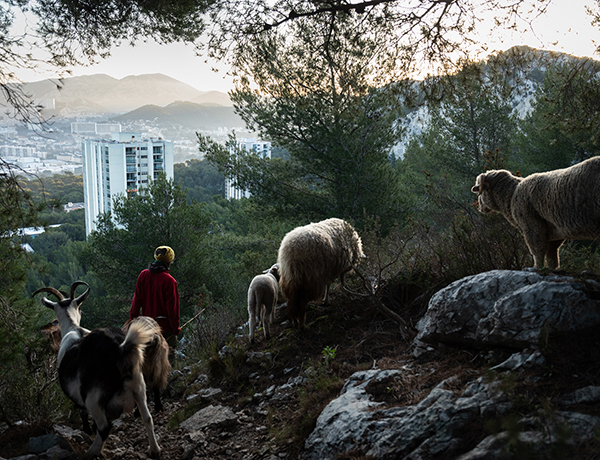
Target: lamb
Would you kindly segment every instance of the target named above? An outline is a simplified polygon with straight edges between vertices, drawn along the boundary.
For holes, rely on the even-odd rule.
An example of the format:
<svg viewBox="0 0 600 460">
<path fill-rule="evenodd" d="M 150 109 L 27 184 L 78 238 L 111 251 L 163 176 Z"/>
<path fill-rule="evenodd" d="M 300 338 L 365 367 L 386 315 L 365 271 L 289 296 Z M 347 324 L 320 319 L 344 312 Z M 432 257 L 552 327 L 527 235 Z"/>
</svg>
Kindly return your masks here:
<svg viewBox="0 0 600 460">
<path fill-rule="evenodd" d="M 548 268 L 555 269 L 560 267 L 559 248 L 566 239 L 577 239 L 596 240 L 600 235 L 600 157 L 593 157 L 568 168 L 533 174 L 525 178 L 518 177 L 505 170 L 493 170 L 478 176 L 472 191 L 478 194 L 478 207 L 482 213 L 499 212 L 515 227 L 520 231 L 524 238 L 534 261 L 534 268 L 541 268 L 545 261 Z"/>
<path fill-rule="evenodd" d="M 281 243 L 278 254 L 278 260 L 281 290 L 287 299 L 287 311 L 293 325 L 301 328 L 305 327 L 306 315 L 305 309 L 308 302 L 323 298 L 324 302 L 328 303 L 329 286 L 336 278 L 340 277 L 342 284 L 346 273 L 353 269 L 363 256 L 361 239 L 350 224 L 340 218 L 331 218 L 323 221 L 296 228 L 285 235 Z"/>
<path fill-rule="evenodd" d="M 248 291 L 249 336 L 250 342 L 254 342 L 254 332 L 257 322 L 262 324 L 264 333 L 267 340 L 270 336 L 270 327 L 274 320 L 275 310 L 278 298 L 279 284 L 279 264 L 275 264 L 261 274 L 254 277 L 250 284 Z"/>
<path fill-rule="evenodd" d="M 72 284 L 69 297 L 65 297 L 59 290 L 47 287 L 37 290 L 33 295 L 43 292 L 50 292 L 58 298 L 58 302 L 53 302 L 44 297 L 41 303 L 55 311 L 62 331 L 62 338 L 58 356 L 58 370 L 60 385 L 65 394 L 79 407 L 82 414 L 89 412 L 95 421 L 97 433 L 91 446 L 85 454 L 83 459 L 91 459 L 100 455 L 111 428 L 111 421 L 125 412 L 130 412 L 137 405 L 147 432 L 150 446 L 149 453 L 152 457 L 159 457 L 160 449 L 154 431 L 153 421 L 146 404 L 146 387 L 142 373 L 144 347 L 151 343 L 155 335 L 161 332 L 155 323 L 138 318 L 132 322 L 126 335 L 120 328 L 102 328 L 91 331 L 80 326 L 81 315 L 80 304 L 87 298 L 90 289 L 88 284 L 79 280 Z M 75 297 L 77 286 L 86 285 L 86 290 L 80 295 Z"/>
</svg>

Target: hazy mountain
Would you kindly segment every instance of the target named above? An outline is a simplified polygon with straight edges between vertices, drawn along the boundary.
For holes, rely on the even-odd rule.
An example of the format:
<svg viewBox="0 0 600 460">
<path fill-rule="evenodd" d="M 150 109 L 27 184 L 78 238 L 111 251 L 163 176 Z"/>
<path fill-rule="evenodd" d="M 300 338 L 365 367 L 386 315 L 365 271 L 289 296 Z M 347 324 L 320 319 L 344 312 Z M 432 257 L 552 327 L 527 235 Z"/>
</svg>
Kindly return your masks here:
<svg viewBox="0 0 600 460">
<path fill-rule="evenodd" d="M 90 113 L 119 113 L 130 111 L 145 105 L 151 104 L 164 107 L 176 101 L 192 101 L 198 103 L 226 105 L 231 106 L 228 96 L 224 93 L 216 91 L 203 92 L 177 80 L 162 74 L 151 74 L 135 76 L 129 76 L 122 79 L 118 79 L 102 74 L 68 78 L 60 80 L 46 80 L 23 84 L 24 91 L 36 100 L 54 99 L 58 115 L 68 115 Z"/>
<path fill-rule="evenodd" d="M 189 101 L 198 104 L 206 105 L 210 105 L 233 106 L 227 94 L 217 91 L 209 91 Z"/>
<path fill-rule="evenodd" d="M 221 106 L 210 104 L 199 104 L 188 102 L 177 101 L 164 107 L 160 107 L 156 105 L 146 105 L 130 112 L 113 118 L 114 121 L 124 122 L 128 120 L 151 120 L 163 126 L 168 125 L 181 125 L 187 128 L 202 130 L 214 130 L 220 127 L 243 127 L 244 123 L 240 117 L 234 113 L 233 107 Z"/>
</svg>

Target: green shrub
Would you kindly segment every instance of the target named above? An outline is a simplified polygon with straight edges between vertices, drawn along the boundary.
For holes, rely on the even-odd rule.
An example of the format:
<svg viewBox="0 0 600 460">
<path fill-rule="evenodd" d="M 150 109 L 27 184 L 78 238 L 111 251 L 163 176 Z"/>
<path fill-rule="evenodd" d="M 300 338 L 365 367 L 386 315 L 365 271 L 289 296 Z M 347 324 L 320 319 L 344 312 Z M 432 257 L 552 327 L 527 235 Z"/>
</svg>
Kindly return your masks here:
<svg viewBox="0 0 600 460">
<path fill-rule="evenodd" d="M 589 271 L 600 275 L 600 247 L 597 242 L 583 241 L 568 241 L 560 248 L 560 259 L 561 269 L 571 273 L 579 273 L 583 271 Z"/>
</svg>

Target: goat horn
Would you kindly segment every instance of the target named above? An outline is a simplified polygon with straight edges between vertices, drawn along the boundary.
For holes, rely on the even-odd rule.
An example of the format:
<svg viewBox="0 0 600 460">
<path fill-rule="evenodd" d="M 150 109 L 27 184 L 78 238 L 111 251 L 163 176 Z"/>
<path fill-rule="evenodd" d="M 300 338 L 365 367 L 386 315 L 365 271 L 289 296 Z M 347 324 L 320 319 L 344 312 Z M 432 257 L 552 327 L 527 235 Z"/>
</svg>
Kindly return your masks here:
<svg viewBox="0 0 600 460">
<path fill-rule="evenodd" d="M 78 305 L 82 303 L 86 298 L 89 293 L 90 289 L 89 285 L 85 282 L 81 281 L 76 281 L 71 285 L 71 289 L 70 298 L 75 300 L 77 304 Z M 76 298 L 74 297 L 76 289 L 76 288 L 81 285 L 82 285 L 86 286 L 86 290 L 79 296 Z"/>
<path fill-rule="evenodd" d="M 35 297 L 38 293 L 43 292 L 48 292 L 54 295 L 59 299 L 57 300 L 61 300 L 65 299 L 65 297 L 62 292 L 61 292 L 54 288 L 50 287 L 44 287 L 35 291 L 32 295 L 32 297 Z"/>
</svg>

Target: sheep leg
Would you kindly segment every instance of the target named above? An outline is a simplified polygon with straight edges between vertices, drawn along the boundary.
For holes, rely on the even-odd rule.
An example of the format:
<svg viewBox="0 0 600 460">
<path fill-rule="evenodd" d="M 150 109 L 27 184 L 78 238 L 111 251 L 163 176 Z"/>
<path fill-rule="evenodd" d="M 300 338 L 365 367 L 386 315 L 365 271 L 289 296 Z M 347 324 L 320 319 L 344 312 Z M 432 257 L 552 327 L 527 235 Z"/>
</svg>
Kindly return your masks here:
<svg viewBox="0 0 600 460">
<path fill-rule="evenodd" d="M 256 316 L 257 302 L 253 293 L 251 297 L 248 301 L 249 325 L 249 339 L 252 344 L 254 342 L 254 338 L 256 323 Z"/>
<path fill-rule="evenodd" d="M 302 329 L 305 327 L 306 323 L 306 307 L 308 303 L 309 302 L 300 302 L 298 306 L 298 315 L 297 319 L 299 328 Z"/>
<path fill-rule="evenodd" d="M 266 304 L 262 306 L 261 310 L 261 314 L 262 318 L 261 319 L 263 327 L 264 334 L 266 339 L 269 339 L 271 335 L 270 331 L 271 319 L 271 312 L 273 308 L 268 308 Z"/>
<path fill-rule="evenodd" d="M 305 327 L 306 317 L 306 308 L 308 301 L 303 298 L 296 298 L 298 299 L 288 300 L 288 312 L 294 326 L 301 329 Z"/>
<path fill-rule="evenodd" d="M 262 325 L 265 338 L 268 338 L 268 329 L 266 323 L 266 305 L 264 305 L 266 304 L 260 305 L 260 324 Z"/>
<path fill-rule="evenodd" d="M 534 221 L 530 222 L 528 227 L 521 226 L 520 229 L 524 237 L 526 243 L 534 260 L 534 268 L 539 269 L 543 268 L 546 255 L 550 249 L 551 245 L 547 238 L 548 228 L 541 222 Z M 519 216 L 522 221 L 526 218 L 531 219 L 531 216 Z"/>
<path fill-rule="evenodd" d="M 328 296 L 329 292 L 329 284 L 327 284 L 325 288 L 325 294 L 323 298 L 322 303 L 325 305 L 329 305 L 329 300 Z"/>
<path fill-rule="evenodd" d="M 563 244 L 564 240 L 556 240 L 554 241 L 550 241 L 546 253 L 546 263 L 549 269 L 555 270 L 560 267 L 559 252 L 559 247 Z"/>
<path fill-rule="evenodd" d="M 273 300 L 273 302 L 272 306 L 270 310 L 267 314 L 266 316 L 266 320 L 269 325 L 269 336 L 270 334 L 270 328 L 271 326 L 274 322 L 275 318 L 276 300 Z"/>
<path fill-rule="evenodd" d="M 154 430 L 153 420 L 148 408 L 146 398 L 146 387 L 143 378 L 137 390 L 133 392 L 135 402 L 139 410 L 144 425 L 146 429 L 150 445 L 148 453 L 153 458 L 158 458 L 160 452 L 160 448 L 158 444 Z"/>
</svg>

